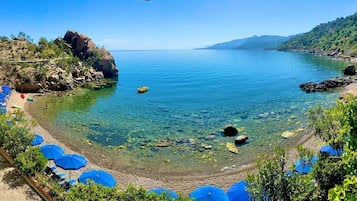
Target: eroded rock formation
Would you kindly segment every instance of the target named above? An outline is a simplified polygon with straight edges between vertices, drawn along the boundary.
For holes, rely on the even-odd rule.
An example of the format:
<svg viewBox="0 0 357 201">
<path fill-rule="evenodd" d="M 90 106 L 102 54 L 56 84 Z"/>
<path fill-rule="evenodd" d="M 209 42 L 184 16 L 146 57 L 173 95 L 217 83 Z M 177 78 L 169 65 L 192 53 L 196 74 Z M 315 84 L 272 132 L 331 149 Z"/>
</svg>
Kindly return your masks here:
<svg viewBox="0 0 357 201">
<path fill-rule="evenodd" d="M 106 49 L 102 48 L 97 48 L 94 42 L 88 37 L 80 33 L 69 30 L 66 33 L 63 40 L 71 46 L 74 54 L 83 60 L 89 59 L 93 59 L 94 63 L 93 62 L 93 67 L 98 71 L 102 71 L 105 78 L 116 78 L 118 75 L 118 69 L 116 65 L 113 57 Z"/>
</svg>

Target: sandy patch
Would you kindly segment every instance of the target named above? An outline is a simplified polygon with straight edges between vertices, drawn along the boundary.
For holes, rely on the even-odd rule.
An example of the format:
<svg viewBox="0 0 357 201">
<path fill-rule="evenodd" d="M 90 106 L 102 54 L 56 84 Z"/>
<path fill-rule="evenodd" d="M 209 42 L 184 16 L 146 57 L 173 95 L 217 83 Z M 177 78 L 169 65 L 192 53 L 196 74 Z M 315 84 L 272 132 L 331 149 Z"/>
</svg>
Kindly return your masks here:
<svg viewBox="0 0 357 201">
<path fill-rule="evenodd" d="M 345 87 L 344 88 L 342 92 L 342 95 L 347 94 L 352 94 L 356 96 L 357 96 L 357 83 L 353 83 L 349 85 L 348 85 Z"/>
<path fill-rule="evenodd" d="M 1 155 L 0 157 L 0 201 L 22 201 L 33 200 L 38 201 L 42 200 L 30 187 L 25 181 L 10 165 Z"/>
</svg>

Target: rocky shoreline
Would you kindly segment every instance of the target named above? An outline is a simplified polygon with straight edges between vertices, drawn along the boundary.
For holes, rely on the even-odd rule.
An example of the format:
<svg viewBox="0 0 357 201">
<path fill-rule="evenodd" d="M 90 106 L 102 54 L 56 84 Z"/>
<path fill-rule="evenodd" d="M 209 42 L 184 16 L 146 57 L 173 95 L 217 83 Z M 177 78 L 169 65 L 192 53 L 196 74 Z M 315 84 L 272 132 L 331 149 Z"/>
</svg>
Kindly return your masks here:
<svg viewBox="0 0 357 201">
<path fill-rule="evenodd" d="M 327 79 L 319 83 L 309 82 L 300 85 L 299 88 L 308 93 L 315 92 L 324 92 L 330 90 L 328 89 L 333 89 L 337 88 L 344 87 L 353 83 L 357 83 L 357 79 L 355 66 L 351 64 L 346 67 L 343 71 L 344 77 L 340 78 L 340 77 L 333 78 L 331 79 Z"/>
</svg>

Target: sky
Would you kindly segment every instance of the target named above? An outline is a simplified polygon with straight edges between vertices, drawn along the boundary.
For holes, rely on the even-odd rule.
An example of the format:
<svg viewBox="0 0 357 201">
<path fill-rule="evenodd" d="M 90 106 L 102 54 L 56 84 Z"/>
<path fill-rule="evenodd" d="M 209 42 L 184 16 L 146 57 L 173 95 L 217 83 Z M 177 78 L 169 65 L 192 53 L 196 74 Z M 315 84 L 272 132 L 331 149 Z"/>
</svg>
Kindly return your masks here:
<svg viewBox="0 0 357 201">
<path fill-rule="evenodd" d="M 64 36 L 65 32 L 70 29 L 88 35 L 98 46 L 113 50 L 165 49 L 188 49 L 204 47 L 222 42 L 249 37 L 255 35 L 278 35 L 285 36 L 307 32 L 320 23 L 331 21 L 339 17 L 345 17 L 357 13 L 357 0 L 2 0 L 0 4 L 0 35 L 10 37 L 12 33 L 16 35 L 21 31 L 27 34 L 36 42 L 41 36 L 51 40 Z"/>
</svg>

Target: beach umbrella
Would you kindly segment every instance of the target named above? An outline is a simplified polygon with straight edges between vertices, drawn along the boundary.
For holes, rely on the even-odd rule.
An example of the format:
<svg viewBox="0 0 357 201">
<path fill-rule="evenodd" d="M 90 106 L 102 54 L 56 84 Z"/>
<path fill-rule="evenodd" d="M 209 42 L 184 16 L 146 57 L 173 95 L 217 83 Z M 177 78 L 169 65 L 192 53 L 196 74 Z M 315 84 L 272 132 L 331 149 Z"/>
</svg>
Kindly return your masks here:
<svg viewBox="0 0 357 201">
<path fill-rule="evenodd" d="M 159 187 L 161 188 L 157 188 L 149 190 L 147 193 L 156 193 L 158 195 L 164 194 L 166 198 L 171 199 L 169 198 L 173 199 L 176 199 L 180 197 L 172 190 L 167 189 L 163 188 Z"/>
<path fill-rule="evenodd" d="M 84 183 L 89 179 L 89 180 L 93 180 L 95 183 L 100 184 L 104 186 L 111 187 L 115 186 L 116 182 L 114 178 L 110 173 L 100 170 L 88 170 L 90 171 L 83 172 L 78 179 L 79 182 Z"/>
<path fill-rule="evenodd" d="M 57 158 L 62 156 L 64 153 L 63 149 L 59 146 L 54 144 L 47 144 L 40 147 L 40 150 L 48 160 L 53 160 Z"/>
<path fill-rule="evenodd" d="M 228 198 L 226 194 L 221 188 L 210 185 L 205 185 L 207 186 L 201 186 L 197 188 L 192 192 L 190 194 L 190 198 L 196 201 L 228 201 Z"/>
<path fill-rule="evenodd" d="M 232 185 L 227 192 L 228 197 L 229 201 L 249 201 L 250 199 L 249 193 L 245 189 L 247 185 L 246 181 L 242 180 Z"/>
<path fill-rule="evenodd" d="M 55 162 L 56 166 L 63 168 L 64 170 L 77 170 L 83 167 L 87 164 L 87 161 L 85 157 L 81 155 L 77 154 L 67 154 L 55 159 Z M 71 178 L 71 171 L 70 172 L 70 180 Z"/>
<path fill-rule="evenodd" d="M 66 154 L 68 155 L 64 155 L 55 159 L 55 162 L 56 166 L 60 167 L 66 170 L 75 170 L 79 169 L 83 167 L 87 164 L 87 161 L 85 157 L 81 155 L 77 154 Z"/>
<path fill-rule="evenodd" d="M 35 136 L 33 140 L 31 141 L 31 145 L 34 146 L 39 145 L 44 141 L 43 137 L 37 134 L 35 134 Z"/>
<path fill-rule="evenodd" d="M 320 148 L 320 152 L 322 153 L 326 153 L 330 156 L 339 156 L 343 154 L 343 149 L 341 149 L 337 150 L 330 145 L 324 145 Z"/>
<path fill-rule="evenodd" d="M 312 164 L 316 162 L 318 158 L 317 156 L 313 156 L 311 160 L 312 161 L 306 161 L 308 160 L 304 159 L 299 158 L 299 159 L 295 161 L 295 170 L 297 173 L 304 174 L 309 173 L 312 168 Z"/>
</svg>

